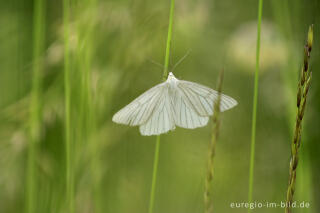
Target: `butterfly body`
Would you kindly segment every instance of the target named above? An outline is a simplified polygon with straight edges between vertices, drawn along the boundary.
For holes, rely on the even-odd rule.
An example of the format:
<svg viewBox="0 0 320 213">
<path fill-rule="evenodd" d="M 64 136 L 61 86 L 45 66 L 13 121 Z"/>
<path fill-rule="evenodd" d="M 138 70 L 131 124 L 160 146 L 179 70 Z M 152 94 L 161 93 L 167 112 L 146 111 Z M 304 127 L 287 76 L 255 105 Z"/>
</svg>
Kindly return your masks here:
<svg viewBox="0 0 320 213">
<path fill-rule="evenodd" d="M 218 96 L 217 92 L 205 86 L 192 82 L 177 79 L 174 75 L 170 72 L 166 81 L 155 86 L 148 90 L 114 115 L 112 120 L 117 123 L 133 126 L 140 126 L 140 131 L 142 135 L 159 135 L 175 129 L 176 126 L 184 128 L 192 129 L 204 126 L 208 123 L 209 118 L 213 113 L 213 105 Z M 238 103 L 232 98 L 222 94 L 220 111 L 224 111 L 235 106 Z"/>
</svg>

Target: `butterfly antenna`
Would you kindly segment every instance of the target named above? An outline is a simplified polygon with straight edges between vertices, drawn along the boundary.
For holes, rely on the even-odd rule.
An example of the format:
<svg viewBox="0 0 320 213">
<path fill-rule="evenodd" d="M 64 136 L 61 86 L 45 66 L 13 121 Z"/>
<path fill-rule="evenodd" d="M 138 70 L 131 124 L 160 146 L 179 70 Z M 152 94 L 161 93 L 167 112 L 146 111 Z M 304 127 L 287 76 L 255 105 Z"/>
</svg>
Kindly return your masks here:
<svg viewBox="0 0 320 213">
<path fill-rule="evenodd" d="M 153 64 L 157 66 L 162 69 L 164 69 L 164 65 L 162 65 L 162 64 L 151 59 L 148 59 L 148 61 L 149 61 Z"/>
<path fill-rule="evenodd" d="M 191 50 L 189 49 L 185 55 L 181 58 L 180 58 L 178 62 L 173 66 L 172 71 L 174 71 L 174 70 L 186 57 L 190 54 Z"/>
</svg>

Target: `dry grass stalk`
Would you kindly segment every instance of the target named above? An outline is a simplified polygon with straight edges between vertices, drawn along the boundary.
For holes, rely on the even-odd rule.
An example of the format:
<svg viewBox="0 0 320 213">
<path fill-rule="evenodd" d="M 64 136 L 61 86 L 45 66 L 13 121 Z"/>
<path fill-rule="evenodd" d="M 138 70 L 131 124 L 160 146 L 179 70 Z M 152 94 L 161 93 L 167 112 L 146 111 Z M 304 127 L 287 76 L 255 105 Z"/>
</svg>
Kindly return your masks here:
<svg viewBox="0 0 320 213">
<path fill-rule="evenodd" d="M 222 70 L 219 76 L 219 78 L 217 86 L 218 96 L 217 100 L 214 104 L 214 111 L 212 119 L 213 123 L 211 142 L 209 146 L 208 165 L 206 178 L 205 183 L 205 191 L 204 195 L 205 209 L 205 213 L 209 213 L 213 211 L 213 205 L 211 193 L 213 175 L 214 173 L 214 158 L 216 150 L 216 144 L 218 139 L 220 122 L 219 117 L 220 111 L 221 95 L 223 79 L 223 70 Z"/>
<path fill-rule="evenodd" d="M 287 213 L 291 213 L 291 205 L 293 201 L 293 196 L 295 191 L 296 175 L 296 170 L 298 165 L 299 157 L 298 159 L 299 150 L 301 143 L 301 138 L 302 122 L 306 105 L 307 97 L 310 86 L 311 80 L 311 72 L 309 68 L 309 64 L 310 54 L 312 49 L 313 37 L 313 24 L 309 28 L 307 42 L 304 48 L 304 64 L 302 68 L 301 74 L 298 85 L 297 100 L 297 110 L 296 121 L 293 140 L 291 146 L 291 155 L 289 171 L 289 180 L 287 192 L 287 196 L 286 203 L 287 205 L 285 211 Z"/>
</svg>

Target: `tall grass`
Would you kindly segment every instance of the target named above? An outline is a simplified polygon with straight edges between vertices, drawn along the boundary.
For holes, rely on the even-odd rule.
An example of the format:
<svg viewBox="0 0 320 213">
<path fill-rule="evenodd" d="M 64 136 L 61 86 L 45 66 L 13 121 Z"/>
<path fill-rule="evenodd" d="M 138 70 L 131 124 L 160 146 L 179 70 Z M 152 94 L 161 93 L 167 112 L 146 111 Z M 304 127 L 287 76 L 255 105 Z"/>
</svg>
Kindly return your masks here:
<svg viewBox="0 0 320 213">
<path fill-rule="evenodd" d="M 71 126 L 71 89 L 70 74 L 71 70 L 70 63 L 70 48 L 69 44 L 70 36 L 70 0 L 63 0 L 63 14 L 64 36 L 64 72 L 65 106 L 65 140 L 66 162 L 66 201 L 67 205 L 68 213 L 75 213 L 74 198 L 74 187 L 73 172 L 74 174 L 73 167 L 73 154 L 72 149 Z"/>
<path fill-rule="evenodd" d="M 36 0 L 34 3 L 33 30 L 33 70 L 32 83 L 30 103 L 30 115 L 29 119 L 30 125 L 30 132 L 28 150 L 27 173 L 26 196 L 26 212 L 31 213 L 36 212 L 37 192 L 37 171 L 36 167 L 37 153 L 37 148 L 40 141 L 41 123 L 42 118 L 41 113 L 41 108 L 42 103 L 41 99 L 42 71 L 42 63 L 41 56 L 43 52 L 44 46 L 44 38 L 45 34 L 44 30 L 45 10 L 45 1 L 41 0 Z"/>
<path fill-rule="evenodd" d="M 303 120 L 305 108 L 306 105 L 308 92 L 310 87 L 311 79 L 311 72 L 309 68 L 309 64 L 310 54 L 312 49 L 313 37 L 313 26 L 309 27 L 307 42 L 304 48 L 304 61 L 298 85 L 297 100 L 297 112 L 295 126 L 294 135 L 293 140 L 291 146 L 291 155 L 289 171 L 289 182 L 287 192 L 286 202 L 286 206 L 285 213 L 291 213 L 291 205 L 293 201 L 293 197 L 295 192 L 296 176 L 296 170 L 298 165 L 299 159 L 299 151 L 301 143 L 302 122 Z"/>
<path fill-rule="evenodd" d="M 166 47 L 165 60 L 162 81 L 165 81 L 167 77 L 168 73 L 170 55 L 171 47 L 172 33 L 174 12 L 175 0 L 171 0 L 170 11 L 169 19 L 168 32 Z M 156 141 L 155 153 L 154 160 L 153 171 L 151 188 L 149 206 L 149 213 L 152 213 L 153 211 L 155 195 L 156 184 L 157 176 L 158 163 L 159 159 L 160 143 L 160 135 L 158 135 Z"/>
<path fill-rule="evenodd" d="M 92 95 L 92 70 L 93 56 L 95 48 L 94 35 L 94 30 L 96 25 L 95 20 L 96 0 L 87 0 L 78 5 L 78 11 L 77 16 L 80 20 L 77 27 L 78 33 L 77 35 L 79 42 L 77 53 L 78 59 L 78 69 L 81 75 L 80 94 L 80 118 L 79 127 L 83 130 L 80 134 L 80 138 L 83 142 L 82 146 L 85 146 L 89 148 L 90 158 L 90 170 L 92 186 L 91 190 L 93 195 L 94 209 L 94 213 L 102 212 L 101 190 L 100 183 L 101 178 L 100 156 L 100 150 L 96 140 L 95 139 L 96 125 L 94 105 L 95 101 Z M 87 14 L 85 21 L 81 17 L 84 13 Z"/>
<path fill-rule="evenodd" d="M 214 104 L 214 111 L 212 119 L 213 123 L 213 127 L 212 131 L 211 142 L 209 147 L 208 164 L 207 173 L 205 183 L 205 191 L 204 195 L 205 209 L 205 213 L 208 213 L 213 212 L 213 201 L 210 199 L 212 198 L 211 193 L 212 181 L 214 173 L 214 160 L 216 149 L 216 144 L 219 136 L 219 132 L 220 120 L 219 121 L 220 110 L 221 96 L 223 80 L 224 71 L 222 70 L 219 76 L 219 78 L 217 86 L 218 95 L 217 100 Z"/>
<path fill-rule="evenodd" d="M 260 49 L 260 44 L 261 24 L 262 16 L 263 0 L 259 0 L 258 13 L 257 33 L 256 54 L 256 67 L 255 71 L 254 90 L 253 103 L 252 120 L 251 141 L 251 148 L 250 161 L 249 180 L 248 201 L 250 203 L 252 202 L 253 184 L 254 168 L 255 150 L 256 130 L 257 105 L 258 101 L 258 93 L 259 73 Z M 248 212 L 252 212 L 250 208 L 248 208 Z"/>
<path fill-rule="evenodd" d="M 300 51 L 296 51 L 297 41 L 300 41 L 300 33 L 295 33 L 292 26 L 292 22 L 296 25 L 302 25 L 296 22 L 304 19 L 304 22 L 308 22 L 304 14 L 291 12 L 290 8 L 301 8 L 301 2 L 295 2 L 281 1 L 272 0 L 272 6 L 275 20 L 281 32 L 285 37 L 289 55 L 286 65 L 281 73 L 281 78 L 286 90 L 286 99 L 288 99 L 288 103 L 286 106 L 286 119 L 290 138 L 293 138 L 294 128 L 293 123 L 295 122 L 296 110 L 295 106 L 296 102 L 296 82 L 298 82 L 298 73 L 299 61 L 301 56 Z M 310 150 L 309 146 L 305 146 L 301 150 L 299 156 L 299 162 L 300 168 L 297 172 L 298 179 L 296 185 L 297 199 L 310 201 L 313 193 L 312 182 L 312 172 L 310 157 L 308 154 Z M 309 136 L 303 133 L 302 138 L 303 142 L 310 140 Z M 312 211 L 312 207 L 308 209 L 301 209 L 304 213 Z M 312 18 L 312 13 L 310 13 L 310 14 Z"/>
</svg>

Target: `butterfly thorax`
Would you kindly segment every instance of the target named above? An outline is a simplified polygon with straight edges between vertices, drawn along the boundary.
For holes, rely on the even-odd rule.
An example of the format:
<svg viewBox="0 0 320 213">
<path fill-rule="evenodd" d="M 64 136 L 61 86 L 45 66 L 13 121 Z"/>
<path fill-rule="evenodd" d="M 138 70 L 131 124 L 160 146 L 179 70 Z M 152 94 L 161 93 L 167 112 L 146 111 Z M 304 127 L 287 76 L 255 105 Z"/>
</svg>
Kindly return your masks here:
<svg viewBox="0 0 320 213">
<path fill-rule="evenodd" d="M 170 87 L 171 88 L 175 88 L 177 85 L 178 79 L 176 78 L 175 77 L 172 72 L 170 72 L 167 79 L 167 83 L 169 83 Z"/>
</svg>

